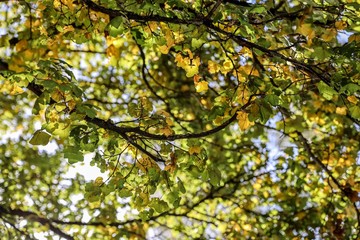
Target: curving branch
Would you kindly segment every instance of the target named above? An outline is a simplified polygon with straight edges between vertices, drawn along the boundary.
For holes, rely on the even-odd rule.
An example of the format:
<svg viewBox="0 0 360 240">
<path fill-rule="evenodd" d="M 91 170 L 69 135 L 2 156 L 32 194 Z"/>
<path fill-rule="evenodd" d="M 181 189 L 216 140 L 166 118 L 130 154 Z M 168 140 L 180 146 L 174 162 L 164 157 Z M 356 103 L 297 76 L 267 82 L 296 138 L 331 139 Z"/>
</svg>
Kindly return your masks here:
<svg viewBox="0 0 360 240">
<path fill-rule="evenodd" d="M 51 231 L 52 231 L 59 236 L 68 240 L 74 240 L 74 237 L 71 236 L 66 233 L 65 233 L 60 229 L 57 227 L 53 225 L 53 221 L 44 217 L 42 217 L 35 213 L 30 211 L 25 211 L 18 209 L 6 208 L 0 205 L 0 216 L 16 216 L 27 219 L 29 221 L 37 222 L 41 224 L 41 225 L 48 226 Z"/>
<path fill-rule="evenodd" d="M 140 129 L 139 127 L 120 127 L 116 125 L 110 121 L 106 121 L 98 118 L 91 118 L 87 116 L 85 118 L 86 121 L 94 124 L 101 128 L 107 129 L 108 130 L 113 131 L 119 134 L 134 133 L 137 135 L 131 137 L 134 139 L 137 137 L 143 137 L 154 140 L 169 141 L 177 140 L 181 139 L 202 138 L 216 133 L 224 129 L 229 125 L 236 120 L 237 113 L 236 113 L 230 117 L 230 118 L 220 125 L 210 130 L 197 133 L 192 133 L 178 134 L 167 136 L 150 133 Z M 252 97 L 256 95 L 251 95 L 249 101 L 242 106 L 238 111 L 244 110 L 252 104 Z M 126 138 L 132 139 L 128 135 Z"/>
</svg>

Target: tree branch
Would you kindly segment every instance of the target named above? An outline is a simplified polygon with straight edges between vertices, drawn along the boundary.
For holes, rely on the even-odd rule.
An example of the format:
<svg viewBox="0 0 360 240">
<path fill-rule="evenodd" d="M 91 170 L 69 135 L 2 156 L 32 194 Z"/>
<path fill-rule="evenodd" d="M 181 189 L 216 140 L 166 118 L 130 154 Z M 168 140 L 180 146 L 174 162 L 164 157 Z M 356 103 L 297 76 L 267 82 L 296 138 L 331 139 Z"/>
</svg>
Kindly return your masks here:
<svg viewBox="0 0 360 240">
<path fill-rule="evenodd" d="M 34 221 L 40 223 L 41 225 L 48 226 L 51 231 L 52 231 L 59 236 L 68 240 L 74 240 L 74 237 L 71 236 L 65 233 L 61 230 L 53 225 L 51 220 L 47 219 L 48 218 L 41 217 L 35 213 L 30 211 L 25 211 L 18 209 L 5 208 L 2 206 L 0 206 L 0 215 L 10 215 L 14 216 L 14 215 L 22 218 L 26 218 L 29 221 Z"/>
</svg>

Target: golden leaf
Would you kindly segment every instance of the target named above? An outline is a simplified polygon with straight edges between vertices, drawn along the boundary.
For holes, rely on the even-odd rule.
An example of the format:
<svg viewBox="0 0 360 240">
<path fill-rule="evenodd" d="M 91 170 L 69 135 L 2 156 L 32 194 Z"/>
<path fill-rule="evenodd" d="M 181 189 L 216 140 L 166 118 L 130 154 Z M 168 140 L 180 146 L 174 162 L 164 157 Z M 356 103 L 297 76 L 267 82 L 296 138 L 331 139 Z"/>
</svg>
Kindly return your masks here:
<svg viewBox="0 0 360 240">
<path fill-rule="evenodd" d="M 220 67 L 217 63 L 210 60 L 208 62 L 208 69 L 211 74 L 217 73 L 220 69 Z"/>
<path fill-rule="evenodd" d="M 70 111 L 74 109 L 76 106 L 76 101 L 72 99 L 68 101 L 67 104 L 68 107 Z"/>
<path fill-rule="evenodd" d="M 224 117 L 222 116 L 217 116 L 213 121 L 214 125 L 218 126 L 222 124 L 224 120 Z"/>
<path fill-rule="evenodd" d="M 195 83 L 195 87 L 197 92 L 204 92 L 208 90 L 208 82 L 204 81 L 200 81 L 200 82 Z"/>
<path fill-rule="evenodd" d="M 19 41 L 16 45 L 16 51 L 20 52 L 21 51 L 25 50 L 26 49 L 28 44 L 27 41 L 28 40 L 23 39 Z"/>
<path fill-rule="evenodd" d="M 120 51 L 112 44 L 106 49 L 106 53 L 108 57 L 114 56 L 114 57 L 118 59 L 120 56 Z"/>
<path fill-rule="evenodd" d="M 148 169 L 153 168 L 157 170 L 160 170 L 159 166 L 156 163 L 156 162 L 147 156 L 145 155 L 143 155 L 143 157 L 137 160 L 136 163 L 137 166 L 141 171 L 146 172 L 147 172 Z"/>
<path fill-rule="evenodd" d="M 201 151 L 202 150 L 200 146 L 193 146 L 189 148 L 189 154 L 191 155 L 195 154 L 199 154 Z"/>
<path fill-rule="evenodd" d="M 72 32 L 75 30 L 73 26 L 71 25 L 67 25 L 69 26 L 64 26 L 63 31 L 63 33 Z"/>
<path fill-rule="evenodd" d="M 337 33 L 335 29 L 327 29 L 324 34 L 323 33 L 321 37 L 324 41 L 329 42 L 335 38 L 336 37 L 336 33 Z"/>
<path fill-rule="evenodd" d="M 225 60 L 222 66 L 220 71 L 224 74 L 228 73 L 229 72 L 233 69 L 233 65 L 231 61 L 228 59 L 226 60 Z"/>
<path fill-rule="evenodd" d="M 163 134 L 167 137 L 172 135 L 173 134 L 173 130 L 168 126 L 167 126 L 165 127 L 164 127 L 160 129 L 159 128 L 159 132 Z"/>
<path fill-rule="evenodd" d="M 51 95 L 51 97 L 54 101 L 59 102 L 64 99 L 63 91 L 62 93 L 61 91 L 57 89 L 53 91 Z"/>
<path fill-rule="evenodd" d="M 96 186 L 99 186 L 103 184 L 103 178 L 101 177 L 97 177 L 94 182 L 95 187 Z"/>
<path fill-rule="evenodd" d="M 248 113 L 242 111 L 238 111 L 237 116 L 238 123 L 241 130 L 245 130 L 252 126 L 253 124 L 254 126 L 254 123 L 250 121 L 249 121 L 248 117 Z"/>
<path fill-rule="evenodd" d="M 336 114 L 342 115 L 346 115 L 347 111 L 347 108 L 345 107 L 337 107 L 336 110 Z"/>
<path fill-rule="evenodd" d="M 345 21 L 337 21 L 336 23 L 335 21 L 335 26 L 337 30 L 342 30 L 346 28 L 347 24 Z"/>
<path fill-rule="evenodd" d="M 348 96 L 347 99 L 348 101 L 354 104 L 357 104 L 358 100 L 353 94 L 352 96 Z"/>
<path fill-rule="evenodd" d="M 360 42 L 360 35 L 356 34 L 352 34 L 348 39 L 349 44 L 350 43 L 354 41 L 356 42 Z"/>
<path fill-rule="evenodd" d="M 11 87 L 10 94 L 11 95 L 17 95 L 23 93 L 24 91 L 22 88 L 15 84 Z"/>
<path fill-rule="evenodd" d="M 161 53 L 164 54 L 168 54 L 168 53 L 170 49 L 170 47 L 166 45 L 162 45 L 164 46 L 159 46 L 158 48 Z"/>
<path fill-rule="evenodd" d="M 312 43 L 312 39 L 314 38 L 316 34 L 314 30 L 311 25 L 312 24 L 304 24 L 300 25 L 297 29 L 296 32 L 301 34 L 307 37 L 308 43 L 310 46 Z"/>
</svg>

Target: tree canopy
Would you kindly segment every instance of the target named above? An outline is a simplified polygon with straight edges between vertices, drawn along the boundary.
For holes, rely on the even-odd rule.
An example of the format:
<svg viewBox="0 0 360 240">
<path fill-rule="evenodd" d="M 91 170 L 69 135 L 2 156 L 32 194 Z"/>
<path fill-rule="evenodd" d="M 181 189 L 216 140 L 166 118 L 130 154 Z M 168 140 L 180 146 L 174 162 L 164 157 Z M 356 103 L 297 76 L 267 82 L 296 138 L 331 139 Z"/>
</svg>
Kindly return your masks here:
<svg viewBox="0 0 360 240">
<path fill-rule="evenodd" d="M 360 2 L 355 0 L 266 0 L 262 1 L 216 0 L 23 0 L 0 2 L 0 90 L 0 134 L 0 238 L 16 239 L 270 239 L 360 239 L 360 63 Z M 71 178 L 68 173 L 71 166 L 88 161 L 107 176 L 86 180 L 82 172 Z"/>
</svg>

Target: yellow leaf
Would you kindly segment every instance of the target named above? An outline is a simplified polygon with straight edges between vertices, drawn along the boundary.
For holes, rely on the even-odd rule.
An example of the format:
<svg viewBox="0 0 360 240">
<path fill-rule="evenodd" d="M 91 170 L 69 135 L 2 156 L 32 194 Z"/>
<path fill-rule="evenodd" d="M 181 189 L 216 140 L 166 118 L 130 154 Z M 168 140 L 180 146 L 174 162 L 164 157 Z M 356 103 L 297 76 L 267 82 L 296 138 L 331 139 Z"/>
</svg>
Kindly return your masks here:
<svg viewBox="0 0 360 240">
<path fill-rule="evenodd" d="M 337 21 L 336 23 L 335 21 L 335 26 L 337 30 L 342 30 L 346 28 L 347 24 L 345 21 Z"/>
<path fill-rule="evenodd" d="M 59 116 L 60 116 L 58 112 L 55 108 L 50 109 L 52 110 L 47 110 L 46 114 L 46 118 L 52 123 L 58 122 L 59 120 Z"/>
<path fill-rule="evenodd" d="M 225 74 L 232 70 L 233 69 L 233 65 L 231 61 L 228 59 L 226 60 L 225 60 L 220 71 L 224 74 Z"/>
<path fill-rule="evenodd" d="M 64 26 L 63 31 L 64 34 L 68 32 L 73 32 L 75 30 L 73 26 L 71 25 L 67 25 L 69 26 Z"/>
<path fill-rule="evenodd" d="M 201 147 L 197 146 L 193 146 L 189 148 L 189 154 L 191 155 L 195 154 L 199 154 L 201 151 Z"/>
<path fill-rule="evenodd" d="M 17 95 L 23 93 L 24 91 L 22 88 L 15 84 L 13 85 L 12 86 L 10 91 L 10 95 Z"/>
<path fill-rule="evenodd" d="M 106 49 L 106 53 L 108 57 L 114 56 L 115 58 L 119 59 L 120 55 L 120 51 L 112 44 Z"/>
<path fill-rule="evenodd" d="M 299 26 L 296 31 L 297 32 L 305 36 L 307 36 L 315 34 L 313 29 L 311 25 L 312 24 L 303 24 Z"/>
<path fill-rule="evenodd" d="M 68 101 L 67 104 L 68 107 L 70 111 L 74 109 L 76 106 L 76 101 L 72 99 Z"/>
<path fill-rule="evenodd" d="M 352 34 L 348 39 L 349 44 L 350 43 L 354 41 L 356 42 L 360 42 L 360 35 L 356 34 Z"/>
<path fill-rule="evenodd" d="M 196 74 L 198 73 L 198 66 L 188 66 L 185 68 L 186 74 L 187 77 L 192 77 Z"/>
<path fill-rule="evenodd" d="M 224 120 L 224 117 L 222 116 L 217 116 L 213 121 L 214 125 L 218 126 L 222 124 Z"/>
<path fill-rule="evenodd" d="M 336 110 L 336 114 L 342 115 L 346 115 L 347 111 L 347 108 L 345 107 L 337 107 Z"/>
<path fill-rule="evenodd" d="M 165 120 L 167 125 L 169 126 L 173 126 L 174 124 L 173 120 L 170 118 L 166 118 Z"/>
<path fill-rule="evenodd" d="M 295 217 L 298 219 L 296 220 L 300 220 L 304 218 L 307 214 L 306 212 L 300 212 L 295 215 Z"/>
<path fill-rule="evenodd" d="M 165 166 L 164 170 L 169 172 L 172 173 L 176 170 L 176 164 L 174 164 L 170 163 L 170 164 Z"/>
<path fill-rule="evenodd" d="M 315 36 L 316 35 L 314 30 L 311 25 L 312 24 L 303 24 L 301 25 L 297 28 L 296 32 L 301 34 L 307 37 L 308 43 L 310 46 L 312 42 L 312 40 Z"/>
<path fill-rule="evenodd" d="M 159 166 L 157 165 L 155 161 L 151 159 L 147 156 L 143 156 L 143 157 L 137 160 L 136 164 L 139 169 L 144 172 L 147 172 L 148 169 L 153 168 L 157 170 L 160 170 Z"/>
<path fill-rule="evenodd" d="M 253 227 L 249 224 L 245 224 L 241 227 L 246 231 L 250 231 L 252 228 Z"/>
<path fill-rule="evenodd" d="M 253 188 L 256 190 L 258 190 L 263 186 L 259 183 L 255 183 L 254 185 L 253 183 Z"/>
<path fill-rule="evenodd" d="M 162 45 L 164 46 L 159 46 L 158 48 L 161 53 L 164 54 L 168 54 L 170 47 L 166 46 L 168 45 Z"/>
<path fill-rule="evenodd" d="M 53 91 L 51 95 L 51 97 L 54 101 L 59 102 L 64 99 L 64 95 L 63 94 L 60 90 L 57 89 Z"/>
<path fill-rule="evenodd" d="M 175 57 L 175 62 L 176 62 L 178 67 L 182 67 L 183 69 L 184 65 L 184 60 L 183 56 L 179 53 L 177 53 Z"/>
<path fill-rule="evenodd" d="M 101 186 L 103 183 L 103 178 L 101 177 L 97 177 L 94 182 L 94 185 L 97 186 Z"/>
<path fill-rule="evenodd" d="M 348 101 L 354 104 L 357 104 L 358 100 L 354 95 L 350 96 L 347 97 Z"/>
<path fill-rule="evenodd" d="M 220 69 L 219 65 L 217 63 L 210 60 L 208 62 L 208 69 L 211 74 L 217 73 Z"/>
<path fill-rule="evenodd" d="M 335 38 L 337 33 L 335 29 L 327 29 L 324 34 L 323 33 L 321 37 L 324 41 L 329 42 Z"/>
<path fill-rule="evenodd" d="M 196 59 L 188 58 L 188 57 L 184 59 L 185 63 L 186 63 L 183 67 L 187 74 L 185 75 L 188 77 L 192 77 L 196 74 L 198 74 L 198 68 L 200 64 L 200 58 L 198 57 L 194 58 Z"/>
<path fill-rule="evenodd" d="M 239 104 L 244 104 L 248 102 L 249 100 L 250 94 L 248 90 L 244 87 L 245 88 L 238 88 L 237 93 L 237 102 L 241 103 Z"/>
<path fill-rule="evenodd" d="M 197 75 L 194 75 L 193 79 L 195 84 L 198 83 L 201 78 L 200 76 L 196 74 Z"/>
<path fill-rule="evenodd" d="M 159 128 L 159 132 L 163 134 L 167 137 L 172 135 L 173 133 L 172 129 L 168 126 L 167 126 L 165 127 L 164 127 L 160 129 Z"/>
<path fill-rule="evenodd" d="M 250 121 L 249 121 L 248 117 L 248 113 L 242 111 L 238 111 L 237 116 L 238 123 L 241 130 L 245 130 L 252 126 L 253 124 L 254 126 L 254 123 Z"/>
<path fill-rule="evenodd" d="M 203 92 L 208 90 L 208 82 L 204 81 L 200 81 L 200 82 L 195 83 L 195 87 L 197 92 Z"/>
<path fill-rule="evenodd" d="M 16 45 L 16 51 L 20 52 L 21 51 L 25 50 L 26 49 L 28 44 L 27 41 L 28 40 L 22 39 L 24 40 L 20 40 Z"/>
</svg>

